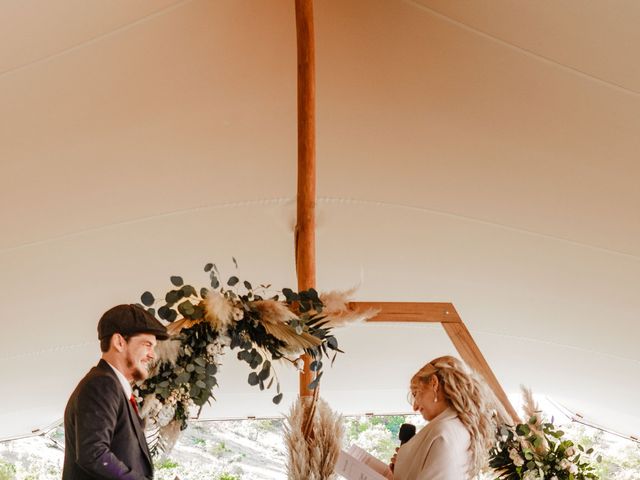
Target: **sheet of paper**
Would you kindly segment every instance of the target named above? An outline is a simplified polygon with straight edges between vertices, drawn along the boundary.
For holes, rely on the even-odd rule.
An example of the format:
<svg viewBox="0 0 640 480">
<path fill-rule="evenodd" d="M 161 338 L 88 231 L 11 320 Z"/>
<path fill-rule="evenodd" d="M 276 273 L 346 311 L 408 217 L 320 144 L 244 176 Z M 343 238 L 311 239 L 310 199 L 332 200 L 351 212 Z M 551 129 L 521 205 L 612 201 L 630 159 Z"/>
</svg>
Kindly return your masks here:
<svg viewBox="0 0 640 480">
<path fill-rule="evenodd" d="M 387 465 L 369 454 L 359 447 L 353 445 L 347 452 L 343 451 L 340 453 L 335 472 L 348 480 L 386 480 L 391 477 L 391 473 Z"/>
</svg>

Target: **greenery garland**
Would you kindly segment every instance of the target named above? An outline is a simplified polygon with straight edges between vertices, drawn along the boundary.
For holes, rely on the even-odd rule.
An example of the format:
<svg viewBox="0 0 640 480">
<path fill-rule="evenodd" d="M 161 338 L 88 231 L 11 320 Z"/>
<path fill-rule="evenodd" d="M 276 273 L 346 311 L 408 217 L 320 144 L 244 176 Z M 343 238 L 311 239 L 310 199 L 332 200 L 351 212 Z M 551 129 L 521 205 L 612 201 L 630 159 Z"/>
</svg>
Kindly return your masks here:
<svg viewBox="0 0 640 480">
<path fill-rule="evenodd" d="M 283 396 L 271 361 L 284 359 L 300 367 L 299 353 L 307 353 L 312 357 L 311 370 L 316 372 L 315 380 L 308 387 L 315 390 L 322 376 L 323 358 L 332 355 L 332 363 L 340 349 L 323 314 L 324 305 L 314 288 L 299 292 L 284 288 L 281 292 L 267 298 L 269 285 L 261 285 L 255 290 L 251 283 L 232 275 L 223 286 L 217 266 L 209 262 L 203 269 L 209 276 L 209 288 L 197 289 L 185 283 L 181 276 L 171 276 L 172 289 L 165 294 L 163 300 L 158 300 L 148 290 L 141 295 L 142 306 L 166 325 L 171 335 L 169 340 L 158 342 L 158 359 L 151 372 L 149 378 L 135 388 L 135 394 L 141 404 L 141 414 L 146 420 L 147 428 L 156 430 L 151 442 L 153 454 L 170 449 L 190 417 L 191 406 L 202 407 L 213 399 L 213 388 L 217 386 L 218 356 L 227 349 L 236 350 L 238 359 L 247 363 L 250 371 L 246 382 L 263 390 L 276 385 L 276 394 L 271 400 L 278 405 Z"/>
</svg>

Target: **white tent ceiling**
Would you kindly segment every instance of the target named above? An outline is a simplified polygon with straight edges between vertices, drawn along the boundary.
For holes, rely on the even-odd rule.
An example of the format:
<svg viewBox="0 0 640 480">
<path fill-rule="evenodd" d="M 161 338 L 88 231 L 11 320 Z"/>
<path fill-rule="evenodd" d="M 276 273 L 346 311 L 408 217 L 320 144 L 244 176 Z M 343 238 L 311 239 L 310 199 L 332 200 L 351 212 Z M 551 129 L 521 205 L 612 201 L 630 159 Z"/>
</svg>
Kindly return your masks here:
<svg viewBox="0 0 640 480">
<path fill-rule="evenodd" d="M 538 1 L 320 0 L 316 2 L 318 137 L 318 289 L 333 290 L 360 284 L 358 300 L 453 301 L 508 393 L 525 383 L 596 422 L 627 434 L 640 435 L 639 339 L 640 223 L 639 219 L 640 83 L 638 1 Z M 207 281 L 201 267 L 210 260 L 232 275 L 231 255 L 239 259 L 241 276 L 253 281 L 295 287 L 293 241 L 296 153 L 295 35 L 293 2 L 288 0 L 115 0 L 107 2 L 22 0 L 0 4 L 0 160 L 2 165 L 0 263 L 2 306 L 0 439 L 22 434 L 58 421 L 72 387 L 99 355 L 94 326 L 101 313 L 115 303 L 136 302 L 141 291 L 165 292 L 169 275 L 180 274 L 197 285 Z M 406 384 L 411 373 L 427 359 L 453 350 L 443 332 L 431 325 L 367 325 L 336 332 L 346 352 L 326 374 L 321 393 L 340 412 L 406 412 Z M 205 414 L 208 418 L 277 414 L 295 397 L 297 374 L 282 367 L 279 376 L 288 394 L 280 410 L 271 405 L 270 396 L 247 387 L 244 367 L 228 360 L 220 378 L 219 401 Z"/>
</svg>

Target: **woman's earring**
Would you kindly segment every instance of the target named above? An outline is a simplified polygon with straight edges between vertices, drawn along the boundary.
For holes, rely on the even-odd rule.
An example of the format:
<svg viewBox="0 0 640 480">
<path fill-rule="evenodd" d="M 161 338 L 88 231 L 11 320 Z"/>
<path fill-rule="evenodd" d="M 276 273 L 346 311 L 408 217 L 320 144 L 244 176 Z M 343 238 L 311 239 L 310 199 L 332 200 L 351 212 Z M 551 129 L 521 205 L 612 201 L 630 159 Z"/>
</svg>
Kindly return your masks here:
<svg viewBox="0 0 640 480">
<path fill-rule="evenodd" d="M 438 401 L 437 395 L 437 391 L 435 389 L 434 392 L 434 403 L 437 403 Z"/>
</svg>

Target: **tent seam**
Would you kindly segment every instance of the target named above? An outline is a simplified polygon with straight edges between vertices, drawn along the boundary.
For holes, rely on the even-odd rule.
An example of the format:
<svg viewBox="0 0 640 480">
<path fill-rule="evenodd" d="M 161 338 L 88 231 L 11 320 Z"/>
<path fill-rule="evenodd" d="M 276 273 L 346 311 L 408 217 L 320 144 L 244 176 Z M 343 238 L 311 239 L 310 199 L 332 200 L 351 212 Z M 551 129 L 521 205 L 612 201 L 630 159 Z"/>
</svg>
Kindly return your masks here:
<svg viewBox="0 0 640 480">
<path fill-rule="evenodd" d="M 425 11 L 449 23 L 457 26 L 475 34 L 483 37 L 508 48 L 522 53 L 538 60 L 561 68 L 569 72 L 585 78 L 592 81 L 625 93 L 640 97 L 640 92 L 594 75 L 585 72 L 575 67 L 563 63 L 520 46 L 507 41 L 449 16 L 423 4 L 416 0 L 403 0 L 404 2 L 412 5 L 417 8 Z"/>
</svg>

